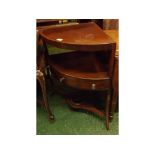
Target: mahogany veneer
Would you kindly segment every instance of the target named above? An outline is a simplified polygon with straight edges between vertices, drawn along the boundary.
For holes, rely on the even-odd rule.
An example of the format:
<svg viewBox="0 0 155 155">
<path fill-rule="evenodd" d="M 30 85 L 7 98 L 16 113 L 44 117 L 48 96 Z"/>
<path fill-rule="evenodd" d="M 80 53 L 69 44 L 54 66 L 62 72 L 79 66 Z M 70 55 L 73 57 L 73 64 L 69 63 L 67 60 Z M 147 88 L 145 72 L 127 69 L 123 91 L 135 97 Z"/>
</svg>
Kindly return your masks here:
<svg viewBox="0 0 155 155">
<path fill-rule="evenodd" d="M 77 50 L 84 51 L 89 51 L 87 52 L 94 51 L 99 51 L 105 49 L 111 49 L 112 46 L 115 46 L 115 42 L 107 35 L 103 32 L 103 30 L 98 27 L 95 23 L 91 22 L 92 23 L 86 23 L 73 25 L 65 26 L 57 26 L 52 28 L 48 28 L 44 30 L 40 33 L 46 42 L 54 46 L 62 48 Z"/>
<path fill-rule="evenodd" d="M 53 55 L 51 58 L 50 64 L 52 73 L 54 73 L 60 81 L 70 86 L 78 89 L 93 90 L 104 90 L 109 88 L 111 83 L 110 82 L 110 78 L 108 75 L 108 74 L 106 67 L 106 63 L 105 65 L 99 60 L 95 54 L 96 53 L 85 53 L 77 51 L 75 52 L 62 54 L 60 55 Z M 94 89 L 93 87 L 94 85 Z"/>
<path fill-rule="evenodd" d="M 47 64 L 50 68 L 51 72 L 57 80 L 58 80 L 62 83 L 74 88 L 81 90 L 98 91 L 106 91 L 107 94 L 104 111 L 100 111 L 94 107 L 90 107 L 83 103 L 79 104 L 70 99 L 67 99 L 68 103 L 74 108 L 79 109 L 84 109 L 95 113 L 99 116 L 105 116 L 106 122 L 106 128 L 109 129 L 109 109 L 111 96 L 112 84 L 112 78 L 114 61 L 115 49 L 116 45 L 114 41 L 107 35 L 94 23 L 86 23 L 84 24 L 80 24 L 68 26 L 59 26 L 51 28 L 46 29 L 41 31 L 40 34 L 43 40 L 46 51 L 46 58 Z M 74 52 L 57 55 L 49 56 L 47 48 L 47 43 L 57 47 L 75 50 Z"/>
<path fill-rule="evenodd" d="M 49 106 L 47 95 L 46 87 L 45 72 L 45 68 L 46 68 L 45 64 L 44 57 L 43 53 L 39 47 L 39 34 L 37 30 L 37 39 L 36 37 L 37 41 L 37 65 L 36 76 L 37 80 L 40 85 L 43 99 L 42 105 L 46 111 L 47 111 L 49 120 L 54 120 L 54 116 Z M 37 100 L 38 102 L 38 99 Z"/>
</svg>

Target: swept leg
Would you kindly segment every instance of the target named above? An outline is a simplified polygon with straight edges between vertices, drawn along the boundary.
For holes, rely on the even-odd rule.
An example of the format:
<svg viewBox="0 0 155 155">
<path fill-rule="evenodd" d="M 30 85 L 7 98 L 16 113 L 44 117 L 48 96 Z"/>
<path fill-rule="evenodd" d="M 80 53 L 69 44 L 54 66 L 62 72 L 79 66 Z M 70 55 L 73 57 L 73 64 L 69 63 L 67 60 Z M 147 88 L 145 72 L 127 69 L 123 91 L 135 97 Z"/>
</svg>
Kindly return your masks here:
<svg viewBox="0 0 155 155">
<path fill-rule="evenodd" d="M 48 103 L 47 96 L 46 88 L 45 79 L 43 73 L 39 71 L 37 71 L 37 80 L 39 81 L 41 88 L 43 96 L 43 100 L 44 106 L 46 110 L 47 111 L 49 116 L 49 120 L 53 120 L 54 118 L 54 116 L 51 111 Z"/>
</svg>

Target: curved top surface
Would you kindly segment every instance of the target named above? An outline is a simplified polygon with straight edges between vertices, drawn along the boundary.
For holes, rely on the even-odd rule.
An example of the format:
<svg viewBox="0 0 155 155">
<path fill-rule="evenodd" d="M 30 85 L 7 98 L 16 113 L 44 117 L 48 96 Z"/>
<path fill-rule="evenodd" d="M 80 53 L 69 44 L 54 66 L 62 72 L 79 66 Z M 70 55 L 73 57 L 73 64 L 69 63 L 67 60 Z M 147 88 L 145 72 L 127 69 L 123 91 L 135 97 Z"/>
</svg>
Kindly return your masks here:
<svg viewBox="0 0 155 155">
<path fill-rule="evenodd" d="M 48 42 L 57 46 L 61 45 L 61 47 L 66 47 L 71 45 L 71 48 L 72 49 L 73 49 L 72 47 L 81 46 L 91 47 L 95 46 L 96 47 L 114 43 L 114 41 L 107 35 L 103 32 L 103 30 L 98 27 L 95 23 L 91 22 L 92 23 L 86 23 L 73 25 L 65 26 L 59 26 L 45 29 L 40 32 L 41 36 Z M 103 48 L 102 46 L 101 48 Z"/>
</svg>

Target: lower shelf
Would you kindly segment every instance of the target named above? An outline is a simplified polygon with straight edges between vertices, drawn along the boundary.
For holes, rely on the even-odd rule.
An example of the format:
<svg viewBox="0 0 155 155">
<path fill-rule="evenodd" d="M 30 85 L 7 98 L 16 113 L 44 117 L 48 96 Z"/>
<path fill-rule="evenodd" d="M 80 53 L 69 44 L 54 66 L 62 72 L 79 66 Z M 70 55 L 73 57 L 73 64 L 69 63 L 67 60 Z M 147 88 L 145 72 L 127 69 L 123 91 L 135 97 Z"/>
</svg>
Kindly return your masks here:
<svg viewBox="0 0 155 155">
<path fill-rule="evenodd" d="M 94 106 L 91 104 L 90 104 L 83 102 L 76 102 L 71 99 L 66 99 L 66 103 L 72 108 L 75 109 L 84 110 L 95 114 L 100 117 L 103 117 L 105 115 L 103 111 L 98 109 Z"/>
<path fill-rule="evenodd" d="M 75 51 L 77 52 L 64 53 L 60 55 L 54 55 L 50 56 L 49 60 L 51 72 L 53 76 L 61 82 L 71 87 L 81 90 L 93 90 L 102 91 L 106 89 L 110 89 L 111 85 L 111 77 L 109 76 L 108 63 L 108 62 L 99 59 L 100 54 L 98 56 L 96 52 L 87 52 Z"/>
</svg>

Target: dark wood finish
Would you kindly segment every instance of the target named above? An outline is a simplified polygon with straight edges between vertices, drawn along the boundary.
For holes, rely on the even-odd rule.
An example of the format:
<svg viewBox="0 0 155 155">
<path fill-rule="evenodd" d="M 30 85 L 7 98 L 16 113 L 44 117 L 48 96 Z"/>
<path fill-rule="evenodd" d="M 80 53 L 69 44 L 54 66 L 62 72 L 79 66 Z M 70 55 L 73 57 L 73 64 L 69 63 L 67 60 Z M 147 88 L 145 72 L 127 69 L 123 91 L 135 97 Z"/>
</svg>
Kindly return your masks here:
<svg viewBox="0 0 155 155">
<path fill-rule="evenodd" d="M 107 91 L 107 96 L 105 104 L 105 112 L 104 112 L 98 111 L 94 108 L 86 106 L 84 103 L 78 106 L 74 101 L 68 100 L 68 103 L 73 107 L 78 109 L 79 108 L 94 112 L 99 116 L 103 116 L 105 114 L 106 121 L 106 125 L 107 131 L 109 128 L 109 111 L 110 101 L 112 86 L 112 77 L 114 62 L 115 47 L 116 45 L 114 41 L 107 35 L 94 23 L 86 23 L 82 24 L 74 25 L 71 26 L 55 27 L 43 30 L 40 33 L 42 38 L 44 42 L 44 46 L 46 51 L 47 63 L 50 66 L 52 74 L 61 82 L 76 89 L 94 91 Z M 69 53 L 58 55 L 48 56 L 48 53 L 46 45 L 47 43 L 60 48 L 72 49 L 77 51 Z"/>
<path fill-rule="evenodd" d="M 58 27 L 62 26 L 60 27 L 64 26 L 75 25 L 79 24 L 76 22 L 70 22 L 63 24 L 49 25 L 38 26 L 37 29 L 39 30 L 48 29 L 54 27 Z"/>
<path fill-rule="evenodd" d="M 93 83 L 95 86 L 94 90 L 104 90 L 109 88 L 111 84 L 109 74 L 108 76 L 107 68 L 107 64 L 104 64 L 98 60 L 95 52 L 85 53 L 86 52 L 74 51 L 76 52 L 62 54 L 60 55 L 54 55 L 50 57 L 50 62 L 51 70 L 58 79 L 62 82 L 70 86 L 78 89 L 93 90 Z"/>
<path fill-rule="evenodd" d="M 40 45 L 39 40 L 39 34 L 37 30 L 37 71 L 36 76 L 37 74 L 37 80 L 39 83 L 40 84 L 43 98 L 43 100 L 42 104 L 46 111 L 47 111 L 49 120 L 53 120 L 54 119 L 54 115 L 53 115 L 49 106 L 48 101 L 46 87 L 45 75 L 45 71 L 46 63 L 45 65 L 44 55 L 42 51 L 39 49 L 42 49 L 38 46 Z"/>
<path fill-rule="evenodd" d="M 103 19 L 77 19 L 77 22 L 81 23 L 94 22 L 101 28 L 103 29 Z"/>
<path fill-rule="evenodd" d="M 119 68 L 118 70 L 119 54 L 119 43 L 118 30 L 104 30 L 104 34 L 105 33 L 111 37 L 116 43 L 116 51 L 115 56 L 114 69 L 112 81 L 113 87 L 112 99 L 111 103 L 110 114 L 111 120 L 113 117 L 113 115 L 116 110 L 116 107 L 118 107 L 118 94 L 119 96 L 118 86 L 119 82 L 118 77 Z"/>
<path fill-rule="evenodd" d="M 78 25 L 63 26 L 55 27 L 44 30 L 40 32 L 41 35 L 46 42 L 54 46 L 61 48 L 71 49 L 75 50 L 84 51 L 102 51 L 104 48 L 105 50 L 112 49 L 114 45 L 115 47 L 115 42 L 98 27 L 95 23 L 91 22 L 92 23 L 76 24 Z"/>
<path fill-rule="evenodd" d="M 118 82 L 119 84 L 118 79 L 118 57 L 115 57 L 114 74 L 113 72 L 113 83 L 112 81 L 113 85 L 113 89 L 112 100 L 111 104 L 110 117 L 113 118 L 113 115 L 116 110 L 117 107 L 118 109 L 118 97 L 119 93 L 118 88 Z"/>
<path fill-rule="evenodd" d="M 66 99 L 66 103 L 68 103 L 72 108 L 76 109 L 80 109 L 81 110 L 82 109 L 93 113 L 101 117 L 105 116 L 105 112 L 100 110 L 96 108 L 92 105 L 89 104 L 85 102 L 86 103 L 82 102 L 84 103 L 76 102 L 70 99 Z"/>
<path fill-rule="evenodd" d="M 36 20 L 37 24 L 36 22 L 38 28 L 39 25 L 40 26 L 46 26 L 50 25 L 59 24 L 59 19 L 38 19 Z"/>
<path fill-rule="evenodd" d="M 48 103 L 47 95 L 46 88 L 45 77 L 43 73 L 44 72 L 42 72 L 39 70 L 37 70 L 37 79 L 41 87 L 41 89 L 43 97 L 43 104 L 46 111 L 48 112 L 49 120 L 53 120 L 54 118 L 54 116 L 51 111 Z"/>
</svg>

